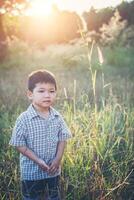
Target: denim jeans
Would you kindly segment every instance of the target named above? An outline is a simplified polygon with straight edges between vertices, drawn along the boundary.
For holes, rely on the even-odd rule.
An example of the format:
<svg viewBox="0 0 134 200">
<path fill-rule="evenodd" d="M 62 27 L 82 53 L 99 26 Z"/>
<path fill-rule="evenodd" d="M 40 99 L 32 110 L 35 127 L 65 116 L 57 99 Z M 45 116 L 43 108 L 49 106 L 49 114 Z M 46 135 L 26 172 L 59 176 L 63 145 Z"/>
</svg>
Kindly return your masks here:
<svg viewBox="0 0 134 200">
<path fill-rule="evenodd" d="M 59 176 L 56 177 L 48 178 L 47 179 L 31 181 L 27 180 L 22 181 L 22 190 L 23 200 L 60 200 L 59 189 Z"/>
</svg>

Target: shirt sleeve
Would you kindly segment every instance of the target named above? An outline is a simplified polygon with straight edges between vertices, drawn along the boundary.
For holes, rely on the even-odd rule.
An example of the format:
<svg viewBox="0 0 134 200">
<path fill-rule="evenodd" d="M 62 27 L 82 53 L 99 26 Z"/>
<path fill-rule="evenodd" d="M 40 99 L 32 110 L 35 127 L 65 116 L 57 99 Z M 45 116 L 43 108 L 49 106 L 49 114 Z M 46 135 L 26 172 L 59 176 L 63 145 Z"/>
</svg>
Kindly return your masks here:
<svg viewBox="0 0 134 200">
<path fill-rule="evenodd" d="M 9 144 L 13 146 L 26 146 L 26 136 L 25 138 L 26 134 L 26 127 L 24 122 L 22 122 L 22 121 L 19 117 L 16 122 L 12 132 L 12 136 L 10 140 Z"/>
<path fill-rule="evenodd" d="M 72 137 L 71 133 L 67 125 L 61 116 L 60 117 L 60 128 L 58 138 L 59 136 L 59 141 L 65 141 Z"/>
</svg>

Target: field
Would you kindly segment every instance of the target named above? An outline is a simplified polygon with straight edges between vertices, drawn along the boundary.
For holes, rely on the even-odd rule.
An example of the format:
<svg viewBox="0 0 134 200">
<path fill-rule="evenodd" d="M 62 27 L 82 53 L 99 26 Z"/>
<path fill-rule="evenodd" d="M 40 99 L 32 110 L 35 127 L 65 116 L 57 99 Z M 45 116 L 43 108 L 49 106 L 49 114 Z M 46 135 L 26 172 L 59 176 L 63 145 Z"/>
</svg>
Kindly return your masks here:
<svg viewBox="0 0 134 200">
<path fill-rule="evenodd" d="M 83 43 L 52 45 L 40 50 L 35 46 L 29 46 L 25 43 L 15 38 L 13 41 L 9 41 L 9 55 L 5 61 L 0 64 L 0 159 L 0 200 L 20 200 L 21 192 L 20 194 L 19 178 L 18 153 L 8 145 L 11 135 L 13 126 L 18 115 L 27 107 L 29 103 L 26 96 L 26 86 L 27 76 L 31 71 L 42 68 L 48 69 L 56 75 L 58 84 L 58 91 L 57 100 L 55 106 L 63 115 L 72 133 L 73 137 L 68 143 L 62 164 L 61 187 L 60 185 L 62 199 L 71 200 L 134 200 L 134 173 L 133 169 L 134 161 L 134 81 L 134 49 L 129 47 L 98 47 L 96 44 L 87 46 Z M 102 56 L 104 61 L 102 64 Z"/>
</svg>

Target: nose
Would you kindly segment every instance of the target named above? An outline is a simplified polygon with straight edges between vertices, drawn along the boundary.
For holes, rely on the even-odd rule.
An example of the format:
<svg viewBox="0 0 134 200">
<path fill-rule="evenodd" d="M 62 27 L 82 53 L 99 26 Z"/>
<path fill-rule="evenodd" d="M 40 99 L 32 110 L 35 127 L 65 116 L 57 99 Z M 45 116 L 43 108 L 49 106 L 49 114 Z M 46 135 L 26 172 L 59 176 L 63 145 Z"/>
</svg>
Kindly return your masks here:
<svg viewBox="0 0 134 200">
<path fill-rule="evenodd" d="M 44 94 L 45 97 L 49 97 L 50 95 L 48 91 L 45 91 Z"/>
</svg>

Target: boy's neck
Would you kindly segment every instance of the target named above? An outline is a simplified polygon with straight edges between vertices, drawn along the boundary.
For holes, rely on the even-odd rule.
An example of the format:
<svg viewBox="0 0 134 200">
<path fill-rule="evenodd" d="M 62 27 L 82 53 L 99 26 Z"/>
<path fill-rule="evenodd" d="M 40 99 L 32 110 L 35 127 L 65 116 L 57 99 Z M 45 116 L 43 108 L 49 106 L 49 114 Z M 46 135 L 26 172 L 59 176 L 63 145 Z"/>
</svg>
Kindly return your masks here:
<svg viewBox="0 0 134 200">
<path fill-rule="evenodd" d="M 33 104 L 33 105 L 35 109 L 39 114 L 41 116 L 45 118 L 48 117 L 50 112 L 50 108 L 49 107 L 47 108 L 41 108 L 36 105 Z"/>
</svg>

